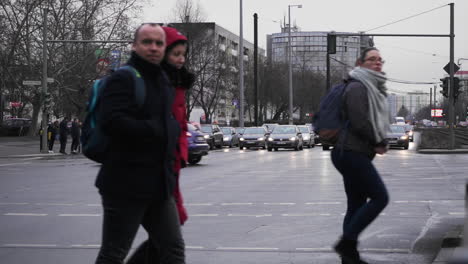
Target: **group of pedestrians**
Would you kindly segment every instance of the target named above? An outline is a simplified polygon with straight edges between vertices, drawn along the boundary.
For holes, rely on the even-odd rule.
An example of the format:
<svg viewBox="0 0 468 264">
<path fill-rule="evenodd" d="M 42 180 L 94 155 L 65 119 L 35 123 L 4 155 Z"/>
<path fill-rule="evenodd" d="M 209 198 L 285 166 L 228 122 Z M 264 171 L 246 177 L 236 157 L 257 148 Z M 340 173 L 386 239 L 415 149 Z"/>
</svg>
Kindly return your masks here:
<svg viewBox="0 0 468 264">
<path fill-rule="evenodd" d="M 55 140 L 59 140 L 60 144 L 60 148 L 59 152 L 63 154 L 68 154 L 66 151 L 66 147 L 68 140 L 68 135 L 70 135 L 72 140 L 70 151 L 71 154 L 78 154 L 81 148 L 80 145 L 81 125 L 82 125 L 79 119 L 74 119 L 71 124 L 71 126 L 69 129 L 69 119 L 66 117 L 60 122 L 57 120 L 49 124 L 47 131 L 47 138 L 48 142 L 47 144 L 49 153 L 54 153 L 53 148 L 54 148 Z M 40 139 L 40 147 L 42 151 L 42 137 L 43 129 L 41 128 L 39 133 Z"/>
<path fill-rule="evenodd" d="M 101 196 L 103 209 L 102 243 L 95 264 L 115 263 L 124 263 L 140 225 L 147 231 L 148 239 L 141 244 L 127 262 L 132 264 L 145 263 L 177 264 L 185 263 L 185 246 L 180 227 L 188 219 L 179 185 L 180 170 L 187 164 L 186 114 L 185 91 L 194 83 L 194 76 L 184 66 L 188 48 L 187 38 L 175 29 L 151 23 L 146 23 L 137 28 L 134 34 L 131 56 L 127 64 L 135 69 L 145 82 L 146 96 L 142 108 L 136 105 L 132 76 L 128 71 L 118 70 L 112 73 L 103 91 L 100 109 L 103 131 L 110 140 L 108 152 L 97 176 L 95 184 Z M 388 146 L 384 139 L 388 123 L 386 101 L 385 76 L 382 72 L 383 61 L 378 50 L 374 48 L 363 51 L 356 68 L 350 72 L 344 99 L 344 116 L 349 121 L 332 153 L 332 162 L 343 177 L 348 206 L 343 225 L 343 234 L 334 248 L 345 264 L 368 263 L 361 259 L 357 248 L 359 235 L 378 215 L 388 203 L 388 195 L 384 184 L 372 163 L 375 154 L 384 154 Z"/>
</svg>

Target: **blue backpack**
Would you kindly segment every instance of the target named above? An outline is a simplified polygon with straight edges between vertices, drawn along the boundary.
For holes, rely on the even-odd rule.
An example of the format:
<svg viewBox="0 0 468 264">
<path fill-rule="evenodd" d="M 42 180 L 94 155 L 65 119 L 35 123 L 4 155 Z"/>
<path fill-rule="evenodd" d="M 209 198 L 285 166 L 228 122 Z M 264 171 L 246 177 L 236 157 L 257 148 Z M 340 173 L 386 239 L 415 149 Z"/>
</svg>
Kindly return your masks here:
<svg viewBox="0 0 468 264">
<path fill-rule="evenodd" d="M 87 106 L 87 112 L 85 120 L 82 127 L 81 141 L 83 154 L 88 158 L 99 163 L 103 163 L 106 157 L 110 140 L 103 132 L 100 124 L 100 115 L 98 106 L 100 102 L 103 89 L 107 84 L 109 76 L 107 76 L 94 82 L 89 98 Z M 145 99 L 146 93 L 144 80 L 136 69 L 128 65 L 115 70 L 118 71 L 123 70 L 131 73 L 133 79 L 135 91 L 135 96 L 136 102 L 139 108 L 143 106 Z"/>
<path fill-rule="evenodd" d="M 335 86 L 331 89 L 329 93 L 324 96 L 321 100 L 318 112 L 314 115 L 313 120 L 314 132 L 319 135 L 320 140 L 322 144 L 329 145 L 334 145 L 337 143 L 341 130 L 346 128 L 348 123 L 343 116 L 343 96 L 345 91 L 348 84 L 355 80 L 349 80 Z"/>
</svg>

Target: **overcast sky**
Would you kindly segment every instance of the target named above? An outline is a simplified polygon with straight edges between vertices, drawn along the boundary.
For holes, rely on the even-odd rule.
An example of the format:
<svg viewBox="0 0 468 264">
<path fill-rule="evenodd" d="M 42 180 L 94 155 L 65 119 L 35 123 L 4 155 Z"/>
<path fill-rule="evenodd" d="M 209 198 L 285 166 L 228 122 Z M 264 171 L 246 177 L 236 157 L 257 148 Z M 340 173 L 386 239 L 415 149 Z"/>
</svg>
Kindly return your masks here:
<svg viewBox="0 0 468 264">
<path fill-rule="evenodd" d="M 253 42 L 253 14 L 257 13 L 259 17 L 259 46 L 265 48 L 267 34 L 280 32 L 280 26 L 279 21 L 287 20 L 288 5 L 303 4 L 302 9 L 291 7 L 291 21 L 296 24 L 302 31 L 332 31 L 353 32 L 364 31 L 368 33 L 429 34 L 449 34 L 450 27 L 449 18 L 450 10 L 449 3 L 455 3 L 455 64 L 458 58 L 468 58 L 468 0 L 455 0 L 451 1 L 435 0 L 330 0 L 323 1 L 290 0 L 243 0 L 244 36 L 248 41 Z M 401 80 L 419 82 L 431 82 L 438 81 L 445 73 L 442 68 L 449 62 L 449 38 L 381 37 L 375 37 L 374 40 L 386 62 L 384 70 L 390 78 Z M 239 0 L 195 0 L 203 9 L 207 22 L 214 22 L 239 35 L 240 22 L 239 15 Z M 167 1 L 153 0 L 151 4 L 145 5 L 145 11 L 142 20 L 152 22 L 156 21 L 171 22 L 171 16 L 175 1 Z M 393 91 L 423 91 L 428 92 L 433 85 L 412 85 L 389 82 L 388 87 Z M 436 9 L 422 15 L 374 30 L 372 29 L 412 16 L 431 10 Z M 468 60 L 462 60 L 461 70 L 468 71 Z"/>
</svg>

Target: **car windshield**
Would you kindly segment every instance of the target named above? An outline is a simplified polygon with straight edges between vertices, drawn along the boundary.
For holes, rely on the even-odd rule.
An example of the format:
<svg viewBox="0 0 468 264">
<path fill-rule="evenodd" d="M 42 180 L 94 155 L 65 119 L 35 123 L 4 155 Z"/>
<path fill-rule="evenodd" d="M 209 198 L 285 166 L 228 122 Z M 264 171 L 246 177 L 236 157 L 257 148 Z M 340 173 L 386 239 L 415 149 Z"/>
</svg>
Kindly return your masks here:
<svg viewBox="0 0 468 264">
<path fill-rule="evenodd" d="M 305 126 L 303 127 L 299 127 L 300 132 L 303 133 L 310 133 L 309 130 L 309 128 Z"/>
<path fill-rule="evenodd" d="M 296 132 L 296 130 L 294 126 L 278 126 L 273 130 L 272 134 L 295 134 Z"/>
<path fill-rule="evenodd" d="M 195 131 L 199 130 L 197 127 L 189 123 L 187 125 L 189 131 Z"/>
<path fill-rule="evenodd" d="M 226 135 L 232 134 L 231 133 L 231 129 L 229 128 L 221 128 L 222 133 Z"/>
<path fill-rule="evenodd" d="M 262 128 L 245 128 L 244 133 L 245 134 L 264 134 L 265 132 L 266 131 Z"/>
<path fill-rule="evenodd" d="M 209 133 L 213 132 L 212 131 L 212 127 L 210 126 L 202 126 L 201 128 L 202 132 Z"/>
<path fill-rule="evenodd" d="M 413 130 L 413 126 L 411 125 L 406 125 L 405 127 L 406 131 L 410 131 Z"/>
<path fill-rule="evenodd" d="M 390 129 L 392 133 L 405 133 L 405 128 L 402 126 L 390 126 Z"/>
</svg>

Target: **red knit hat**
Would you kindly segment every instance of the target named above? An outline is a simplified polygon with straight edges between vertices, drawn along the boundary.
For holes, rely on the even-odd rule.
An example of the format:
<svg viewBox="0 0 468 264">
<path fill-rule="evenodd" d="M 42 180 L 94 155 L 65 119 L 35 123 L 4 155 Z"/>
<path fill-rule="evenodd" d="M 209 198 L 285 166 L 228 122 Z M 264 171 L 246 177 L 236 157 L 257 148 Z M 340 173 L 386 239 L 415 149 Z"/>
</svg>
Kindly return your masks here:
<svg viewBox="0 0 468 264">
<path fill-rule="evenodd" d="M 164 26 L 162 27 L 165 32 L 166 36 L 166 47 L 169 47 L 176 42 L 181 41 L 187 42 L 187 38 L 174 28 L 170 27 L 166 27 Z"/>
</svg>

